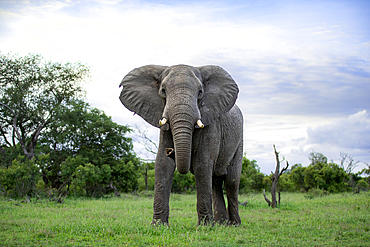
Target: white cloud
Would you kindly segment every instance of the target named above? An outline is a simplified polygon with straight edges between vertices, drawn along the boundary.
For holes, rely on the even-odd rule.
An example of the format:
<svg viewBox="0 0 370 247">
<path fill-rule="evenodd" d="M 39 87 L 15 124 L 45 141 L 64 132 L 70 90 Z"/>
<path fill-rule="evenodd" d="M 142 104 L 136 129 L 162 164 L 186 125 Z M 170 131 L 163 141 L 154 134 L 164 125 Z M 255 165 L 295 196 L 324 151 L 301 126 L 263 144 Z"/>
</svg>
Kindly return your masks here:
<svg viewBox="0 0 370 247">
<path fill-rule="evenodd" d="M 351 115 L 347 118 L 341 119 L 331 124 L 325 125 L 321 125 L 313 129 L 309 128 L 307 131 L 308 135 L 308 140 L 310 144 L 327 144 L 343 148 L 350 149 L 368 149 L 370 152 L 370 116 L 365 109 L 355 114 Z"/>
<path fill-rule="evenodd" d="M 334 120 L 330 123 L 322 124 L 307 128 L 307 133 L 306 137 L 296 139 L 289 142 L 292 145 L 289 154 L 290 157 L 297 161 L 303 157 L 307 157 L 310 152 L 314 151 L 325 154 L 329 161 L 333 161 L 338 164 L 340 163 L 340 152 L 348 153 L 361 162 L 355 172 L 359 171 L 365 167 L 364 162 L 369 163 L 370 159 L 370 114 L 365 110 L 363 110 L 344 118 Z M 309 165 L 308 158 L 295 163 L 301 163 L 304 165 Z"/>
</svg>

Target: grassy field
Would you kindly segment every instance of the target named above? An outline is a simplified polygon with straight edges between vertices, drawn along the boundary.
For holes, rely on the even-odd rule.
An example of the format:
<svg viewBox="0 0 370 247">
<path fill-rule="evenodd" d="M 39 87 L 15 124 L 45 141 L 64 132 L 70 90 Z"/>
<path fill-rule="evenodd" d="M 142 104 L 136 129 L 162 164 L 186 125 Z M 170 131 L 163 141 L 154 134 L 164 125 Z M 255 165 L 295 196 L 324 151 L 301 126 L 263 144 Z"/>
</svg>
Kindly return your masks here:
<svg viewBox="0 0 370 247">
<path fill-rule="evenodd" d="M 262 193 L 258 194 L 240 195 L 240 201 L 248 200 L 247 206 L 239 208 L 242 221 L 242 225 L 238 227 L 216 226 L 212 227 L 196 226 L 196 195 L 172 194 L 170 204 L 171 210 L 169 227 L 165 226 L 154 227 L 150 225 L 152 214 L 152 207 L 153 199 L 146 195 L 137 196 L 129 194 L 123 195 L 119 198 L 83 199 L 67 198 L 63 205 L 52 202 L 31 203 L 25 204 L 20 202 L 0 199 L 0 245 L 7 246 L 159 246 L 300 246 L 370 246 L 370 192 L 362 192 L 358 194 L 336 194 L 310 199 L 299 193 L 282 193 L 282 202 L 279 208 L 270 209 L 264 201 Z"/>
</svg>

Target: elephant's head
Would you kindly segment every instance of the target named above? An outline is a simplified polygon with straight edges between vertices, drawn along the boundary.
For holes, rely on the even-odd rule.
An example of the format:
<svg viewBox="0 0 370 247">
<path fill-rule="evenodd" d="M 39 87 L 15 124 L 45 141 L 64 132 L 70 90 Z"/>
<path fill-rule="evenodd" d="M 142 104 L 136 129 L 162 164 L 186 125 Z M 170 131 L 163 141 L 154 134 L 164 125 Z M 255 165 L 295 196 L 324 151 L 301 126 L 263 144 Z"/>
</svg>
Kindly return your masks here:
<svg viewBox="0 0 370 247">
<path fill-rule="evenodd" d="M 124 77 L 120 85 L 123 87 L 120 97 L 121 102 L 131 111 L 136 113 L 153 126 L 166 130 L 171 129 L 173 137 L 175 151 L 176 155 L 175 159 L 177 168 L 180 173 L 185 174 L 189 171 L 190 167 L 192 136 L 194 128 L 202 128 L 210 124 L 222 114 L 230 110 L 236 100 L 238 92 L 238 87 L 230 75 L 223 68 L 216 66 L 210 66 L 194 67 L 183 65 L 178 65 L 170 67 L 152 65 L 148 65 L 133 70 Z"/>
</svg>

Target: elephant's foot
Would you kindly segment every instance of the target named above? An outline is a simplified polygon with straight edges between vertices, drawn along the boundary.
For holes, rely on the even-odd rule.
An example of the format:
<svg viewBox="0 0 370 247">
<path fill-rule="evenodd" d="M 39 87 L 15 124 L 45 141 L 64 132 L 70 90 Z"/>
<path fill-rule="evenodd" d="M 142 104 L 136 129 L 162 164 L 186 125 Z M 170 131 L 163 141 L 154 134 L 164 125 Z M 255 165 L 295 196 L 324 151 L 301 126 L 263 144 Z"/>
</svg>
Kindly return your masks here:
<svg viewBox="0 0 370 247">
<path fill-rule="evenodd" d="M 160 219 L 153 219 L 151 223 L 153 226 L 158 226 L 162 225 L 169 226 L 168 220 L 167 222 L 163 221 Z"/>
<path fill-rule="evenodd" d="M 169 207 L 159 203 L 154 203 L 154 211 L 151 225 L 168 225 L 169 215 Z"/>
<path fill-rule="evenodd" d="M 214 220 L 213 216 L 211 215 L 204 215 L 206 216 L 202 216 L 198 217 L 198 225 L 202 225 L 206 226 L 208 225 L 213 226 L 215 221 Z"/>
<path fill-rule="evenodd" d="M 233 226 L 237 226 L 241 225 L 241 220 L 238 214 L 237 216 L 232 219 L 230 219 L 227 223 L 228 225 Z"/>
<path fill-rule="evenodd" d="M 214 220 L 214 221 L 220 225 L 228 224 L 229 219 L 228 218 L 227 214 L 222 214 L 222 215 L 218 213 L 219 214 L 215 213 Z"/>
</svg>

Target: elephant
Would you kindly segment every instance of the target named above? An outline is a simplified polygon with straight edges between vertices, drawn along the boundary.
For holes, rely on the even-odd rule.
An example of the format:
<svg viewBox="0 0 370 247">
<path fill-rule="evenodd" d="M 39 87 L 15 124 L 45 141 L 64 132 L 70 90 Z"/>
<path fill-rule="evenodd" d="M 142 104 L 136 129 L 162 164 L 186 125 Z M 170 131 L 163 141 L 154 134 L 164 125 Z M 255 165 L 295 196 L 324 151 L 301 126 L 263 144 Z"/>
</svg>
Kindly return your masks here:
<svg viewBox="0 0 370 247">
<path fill-rule="evenodd" d="M 123 105 L 131 111 L 139 115 L 150 124 L 160 129 L 159 143 L 155 163 L 155 186 L 152 224 L 168 224 L 169 212 L 169 201 L 175 168 L 183 175 L 190 171 L 195 176 L 197 200 L 198 225 L 218 224 L 241 225 L 241 220 L 239 214 L 238 196 L 243 154 L 243 117 L 241 111 L 235 103 L 239 92 L 239 88 L 231 76 L 221 66 L 211 65 L 196 67 L 185 65 L 164 66 L 154 65 L 148 65 L 134 69 L 125 76 L 120 84 L 122 88 L 120 99 Z M 223 185 L 224 185 L 228 202 L 227 210 L 224 198 Z"/>
</svg>

